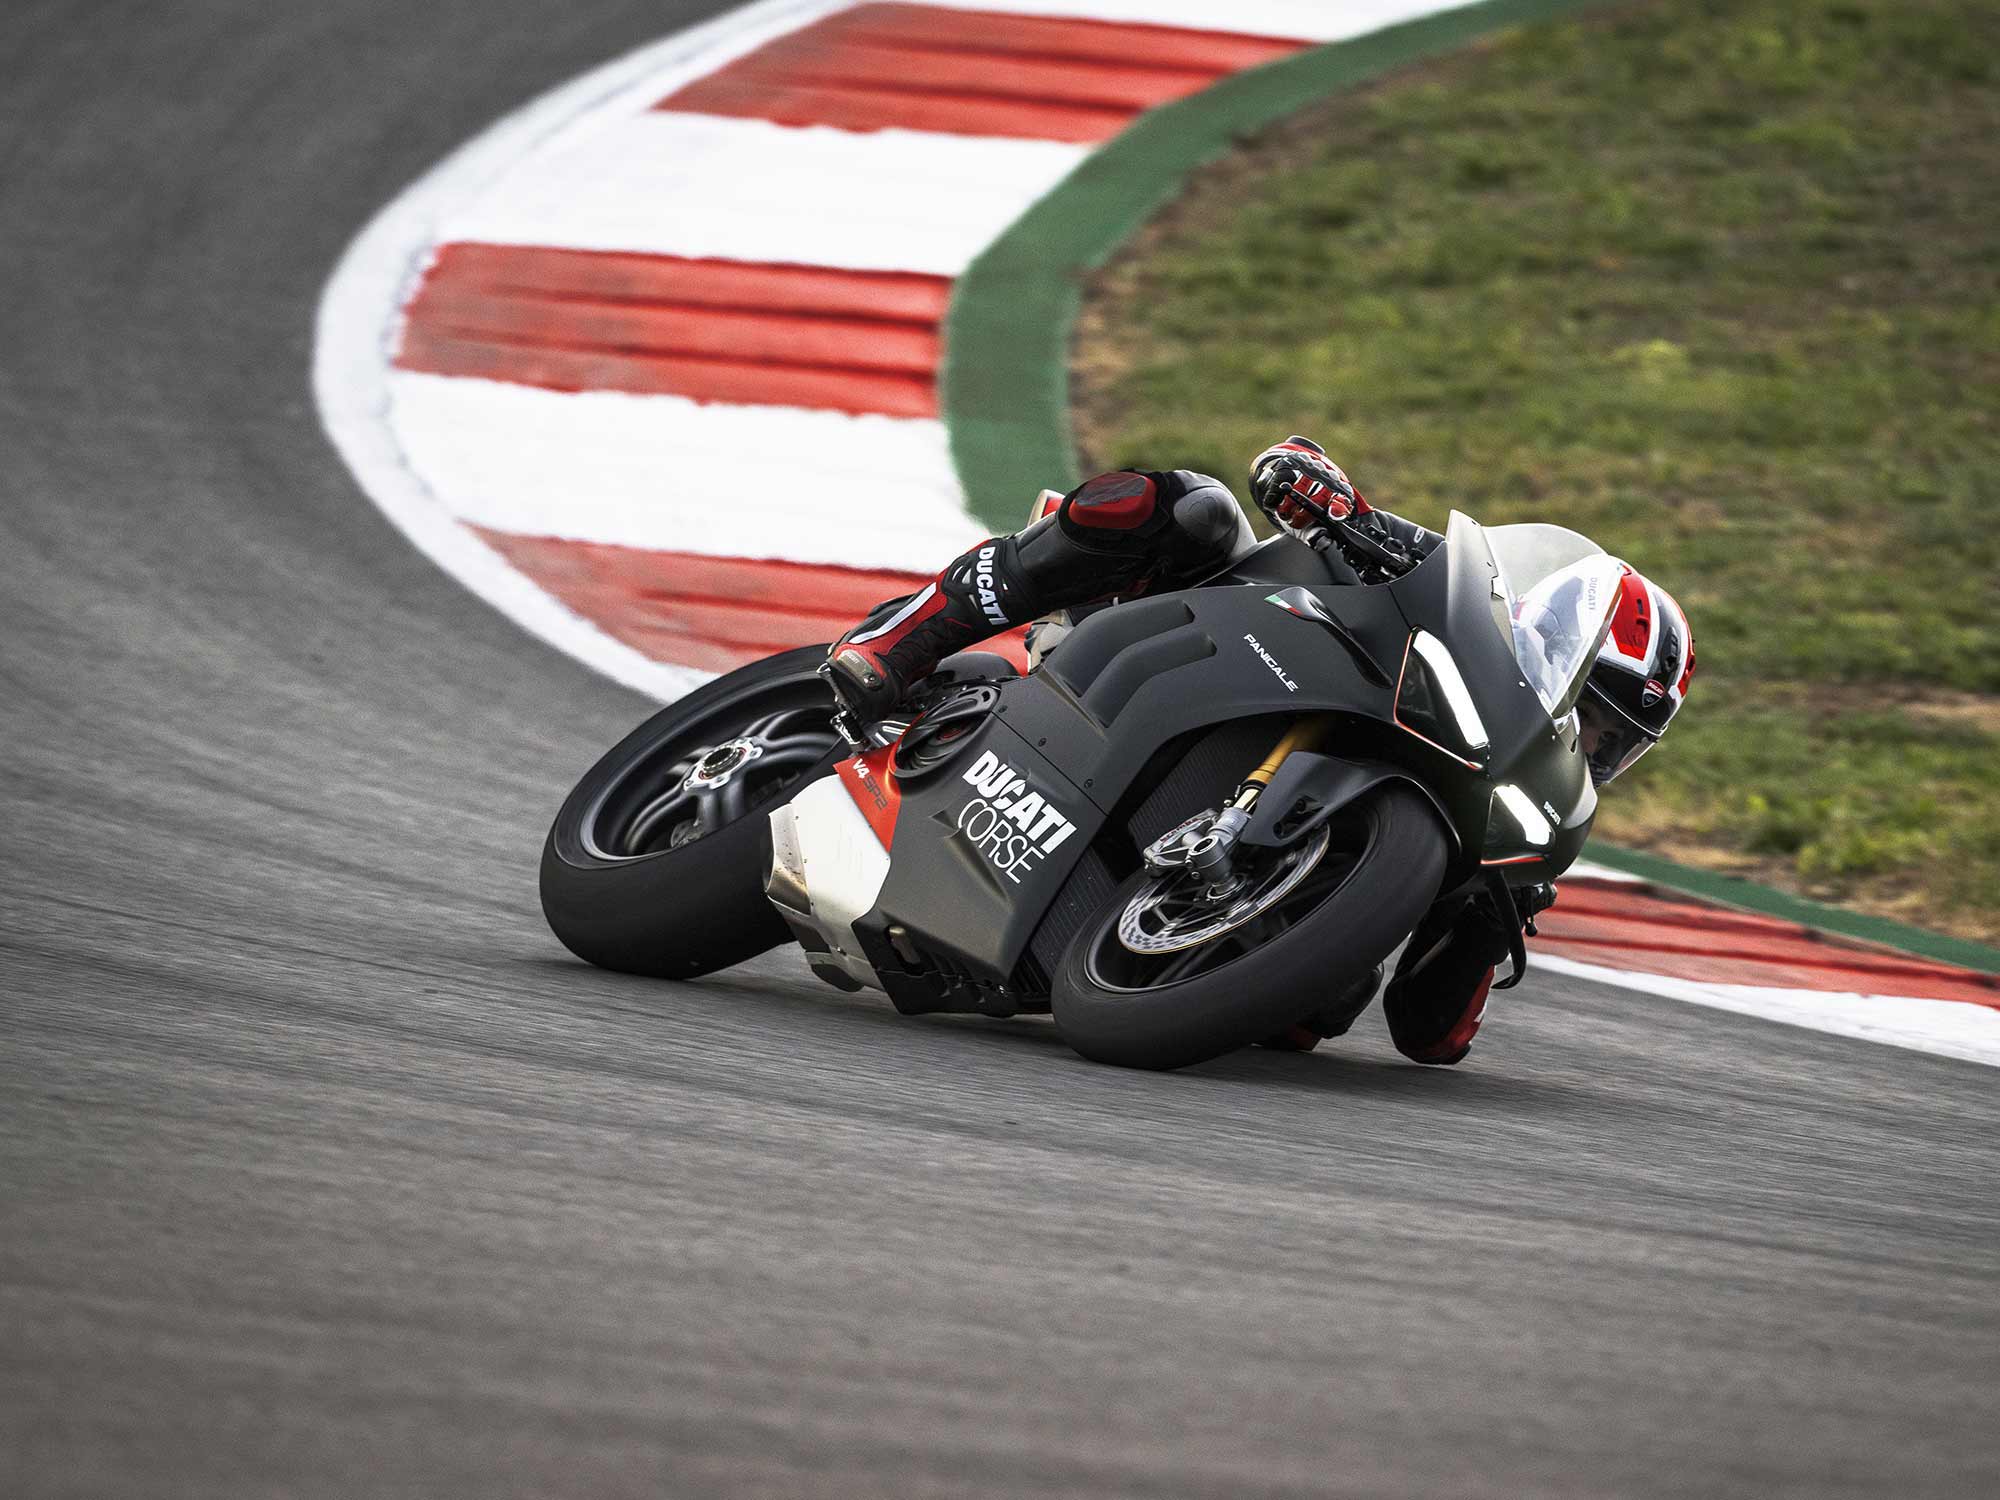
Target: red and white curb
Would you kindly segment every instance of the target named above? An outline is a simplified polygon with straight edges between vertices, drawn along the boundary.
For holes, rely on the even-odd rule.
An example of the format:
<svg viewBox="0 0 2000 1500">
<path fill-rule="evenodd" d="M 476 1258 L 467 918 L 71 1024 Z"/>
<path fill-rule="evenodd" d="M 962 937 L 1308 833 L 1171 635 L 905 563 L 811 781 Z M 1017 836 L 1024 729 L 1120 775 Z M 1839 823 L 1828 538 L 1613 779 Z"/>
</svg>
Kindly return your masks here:
<svg viewBox="0 0 2000 1500">
<path fill-rule="evenodd" d="M 1885 948 L 1852 942 L 1782 919 L 1723 908 L 1647 884 L 1603 867 L 1579 863 L 1560 884 L 1560 902 L 1538 920 L 1538 936 L 1531 944 L 1531 966 L 1657 996 L 1837 1034 L 1990 1064 L 2000 1064 L 2000 978 Z"/>
<path fill-rule="evenodd" d="M 989 0 L 976 6 L 761 0 L 600 69 L 510 116 L 415 184 L 367 227 L 338 268 L 321 305 L 316 385 L 330 432 L 382 509 L 447 569 L 537 634 L 624 682 L 661 696 L 778 647 L 823 639 L 982 534 L 965 510 L 936 401 L 941 325 L 953 279 L 1013 221 L 1144 109 L 1302 48 L 1443 8 L 1436 0 L 1244 0 L 1222 12 L 1200 0 Z"/>
<path fill-rule="evenodd" d="M 936 399 L 943 320 L 954 277 L 1023 213 L 1142 111 L 1297 50 L 1451 7 L 1436 0 L 1235 0 L 984 0 L 976 6 L 811 0 L 760 0 L 594 71 L 505 118 L 396 198 L 355 240 L 328 285 L 319 312 L 314 385 L 328 431 L 374 501 L 428 556 L 531 632 L 619 681 L 664 700 L 724 669 L 792 645 L 823 640 L 984 533 L 966 511 Z M 1581 881 L 1543 925 L 1549 966 L 1684 999 L 2000 1062 L 2000 993 L 1866 963 L 1800 964 L 1773 933 L 1731 939 L 1635 904 L 1647 898 Z M 1689 935 L 1687 950 L 1651 943 L 1662 928 Z"/>
</svg>

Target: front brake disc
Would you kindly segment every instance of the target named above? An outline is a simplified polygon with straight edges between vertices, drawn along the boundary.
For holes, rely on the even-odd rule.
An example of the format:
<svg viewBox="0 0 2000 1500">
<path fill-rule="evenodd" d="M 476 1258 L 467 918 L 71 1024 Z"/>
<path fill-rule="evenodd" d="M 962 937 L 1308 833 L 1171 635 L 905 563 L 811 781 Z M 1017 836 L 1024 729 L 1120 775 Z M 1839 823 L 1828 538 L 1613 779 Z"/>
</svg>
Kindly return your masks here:
<svg viewBox="0 0 2000 1500">
<path fill-rule="evenodd" d="M 1251 873 L 1213 893 L 1192 876 L 1178 872 L 1152 881 L 1129 901 L 1120 916 L 1117 933 L 1121 945 L 1134 954 L 1151 955 L 1178 951 L 1202 945 L 1255 919 L 1289 894 L 1317 865 L 1329 845 L 1331 826 L 1323 824 L 1306 843 L 1280 851 L 1264 871 Z"/>
</svg>

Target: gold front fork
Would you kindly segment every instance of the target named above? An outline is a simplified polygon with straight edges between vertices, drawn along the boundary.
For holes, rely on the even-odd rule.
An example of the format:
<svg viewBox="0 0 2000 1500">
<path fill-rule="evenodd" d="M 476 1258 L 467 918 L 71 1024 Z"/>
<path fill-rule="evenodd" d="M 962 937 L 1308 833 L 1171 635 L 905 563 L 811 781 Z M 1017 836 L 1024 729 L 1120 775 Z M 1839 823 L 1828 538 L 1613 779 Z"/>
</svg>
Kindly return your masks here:
<svg viewBox="0 0 2000 1500">
<path fill-rule="evenodd" d="M 1249 774 L 1231 802 L 1231 806 L 1247 812 L 1293 752 L 1311 750 L 1323 739 L 1328 727 L 1328 719 L 1324 716 L 1314 716 L 1296 721 L 1285 733 L 1258 767 Z"/>
<path fill-rule="evenodd" d="M 1315 715 L 1293 723 L 1258 767 L 1249 774 L 1214 821 L 1198 834 L 1190 832 L 1170 848 L 1169 836 L 1145 852 L 1148 871 L 1160 879 L 1183 872 L 1191 873 L 1213 890 L 1223 889 L 1231 879 L 1233 855 L 1238 839 L 1249 823 L 1257 800 L 1291 754 L 1312 748 L 1323 740 L 1330 722 L 1326 715 Z"/>
</svg>

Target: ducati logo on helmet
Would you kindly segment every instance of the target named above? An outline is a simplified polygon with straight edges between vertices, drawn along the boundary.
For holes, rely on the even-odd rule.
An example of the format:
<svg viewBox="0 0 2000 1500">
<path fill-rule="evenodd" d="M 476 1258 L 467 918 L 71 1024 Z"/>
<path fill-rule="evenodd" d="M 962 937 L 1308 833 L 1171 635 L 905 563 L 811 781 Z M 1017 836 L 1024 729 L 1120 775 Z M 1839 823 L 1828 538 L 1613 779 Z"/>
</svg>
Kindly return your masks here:
<svg viewBox="0 0 2000 1500">
<path fill-rule="evenodd" d="M 1642 694 L 1642 705 L 1649 708 L 1653 706 L 1666 696 L 1666 689 L 1661 683 L 1653 679 L 1647 679 Z"/>
</svg>

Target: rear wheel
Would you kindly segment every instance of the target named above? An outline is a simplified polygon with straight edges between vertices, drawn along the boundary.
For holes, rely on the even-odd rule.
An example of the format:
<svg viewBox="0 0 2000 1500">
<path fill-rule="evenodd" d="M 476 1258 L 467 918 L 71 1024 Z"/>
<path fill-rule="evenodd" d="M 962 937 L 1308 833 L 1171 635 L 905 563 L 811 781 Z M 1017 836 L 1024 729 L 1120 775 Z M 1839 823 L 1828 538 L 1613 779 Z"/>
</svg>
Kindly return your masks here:
<svg viewBox="0 0 2000 1500">
<path fill-rule="evenodd" d="M 606 968 L 662 977 L 691 977 L 738 963 L 785 940 L 788 931 L 763 892 L 769 857 L 768 810 L 838 758 L 831 693 L 816 672 L 826 648 L 804 647 L 749 665 L 713 681 L 657 713 L 599 761 L 564 801 L 545 844 L 540 879 L 543 910 L 555 935 L 576 955 Z"/>
<path fill-rule="evenodd" d="M 1340 813 L 1314 836 L 1281 850 L 1240 849 L 1231 884 L 1207 890 L 1191 872 L 1156 878 L 1140 871 L 1106 900 L 1069 945 L 1052 992 L 1054 1015 L 1067 1041 L 1086 1058 L 1124 1066 L 1166 1070 L 1200 1062 L 1278 1033 L 1368 972 L 1409 933 L 1435 898 L 1448 858 L 1447 837 L 1430 802 L 1412 788 L 1390 782 Z"/>
</svg>

